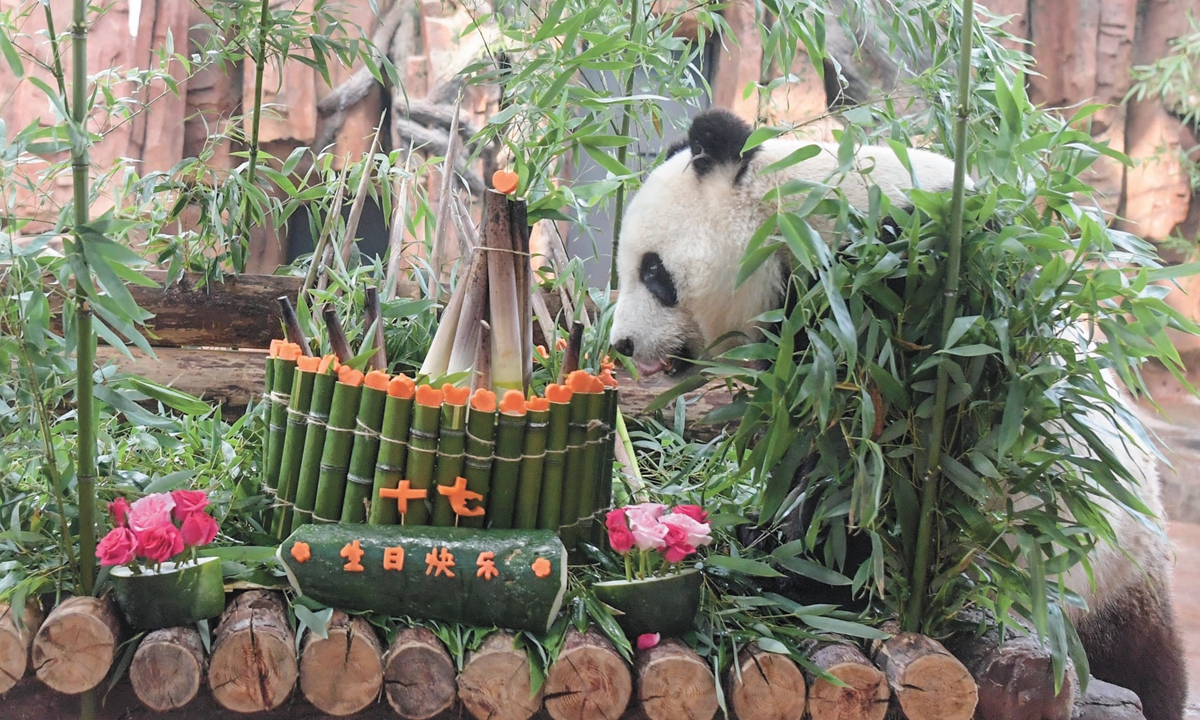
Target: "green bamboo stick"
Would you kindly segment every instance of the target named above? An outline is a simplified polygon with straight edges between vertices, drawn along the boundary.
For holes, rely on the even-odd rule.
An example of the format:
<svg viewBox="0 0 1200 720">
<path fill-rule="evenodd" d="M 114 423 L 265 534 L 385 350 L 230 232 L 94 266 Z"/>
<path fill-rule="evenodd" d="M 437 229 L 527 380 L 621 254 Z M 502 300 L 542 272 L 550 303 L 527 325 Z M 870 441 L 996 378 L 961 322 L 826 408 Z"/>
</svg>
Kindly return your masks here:
<svg viewBox="0 0 1200 720">
<path fill-rule="evenodd" d="M 326 430 L 336 378 L 333 368 L 336 361 L 333 355 L 327 355 L 322 358 L 315 378 L 307 426 L 290 531 L 294 532 L 299 526 L 311 522 L 319 478 L 319 469 L 326 436 Z"/>
<path fill-rule="evenodd" d="M 442 391 L 426 384 L 416 388 L 416 400 L 410 432 L 405 477 L 409 482 L 412 489 L 431 491 L 433 483 L 441 407 L 444 398 Z M 402 524 L 423 525 L 428 524 L 429 514 L 426 501 L 410 502 Z"/>
<path fill-rule="evenodd" d="M 534 398 L 527 402 L 528 411 L 524 439 L 524 450 L 520 468 L 516 515 L 514 526 L 518 529 L 536 529 L 538 524 L 538 514 L 539 502 L 542 490 L 543 470 L 545 464 L 550 412 L 550 402 L 544 398 Z"/>
<path fill-rule="evenodd" d="M 500 410 L 496 433 L 496 442 L 487 515 L 487 525 L 493 529 L 509 529 L 513 527 L 513 518 L 516 499 L 526 412 L 524 394 L 518 390 L 508 390 L 500 403 Z"/>
<path fill-rule="evenodd" d="M 564 385 L 550 384 L 546 390 L 546 397 L 550 401 L 549 422 L 546 455 L 544 466 L 538 523 L 539 529 L 558 530 L 560 524 L 564 473 L 569 432 L 570 404 L 572 397 L 572 390 Z"/>
<path fill-rule="evenodd" d="M 339 520 L 343 502 L 356 421 L 361 400 L 363 373 L 343 365 L 339 370 L 338 380 L 335 384 L 320 467 L 315 505 L 313 509 L 313 522 L 333 523 Z"/>
<path fill-rule="evenodd" d="M 443 402 L 440 412 L 438 447 L 436 458 L 436 485 L 442 487 L 453 487 L 462 473 L 464 462 L 467 403 L 470 392 L 470 387 L 458 388 L 446 383 L 442 388 Z M 432 523 L 434 526 L 451 527 L 456 525 L 456 515 L 447 496 L 440 493 L 432 498 L 434 510 Z"/>
<path fill-rule="evenodd" d="M 616 417 L 619 399 L 615 380 L 611 379 L 611 374 L 603 374 L 599 377 L 605 385 L 602 421 L 604 425 L 603 436 L 600 440 L 600 455 L 597 464 L 598 475 L 596 485 L 595 510 L 606 511 L 613 503 L 612 492 L 616 434 Z M 603 523 L 594 523 L 591 535 L 591 543 L 602 548 L 606 535 L 606 530 Z"/>
<path fill-rule="evenodd" d="M 268 426 L 269 450 L 264 476 L 264 492 L 273 498 L 277 492 L 287 427 L 287 410 L 289 405 L 297 359 L 301 354 L 299 346 L 291 343 L 285 343 L 280 347 L 279 355 L 275 358 Z M 268 508 L 264 513 L 262 526 L 270 528 L 273 508 Z"/>
<path fill-rule="evenodd" d="M 384 372 L 375 369 L 365 376 L 360 401 L 343 502 L 341 510 L 341 523 L 362 523 L 366 522 L 374 481 L 375 468 L 380 444 L 380 434 L 387 395 L 387 387 L 390 377 Z"/>
<path fill-rule="evenodd" d="M 287 426 L 285 436 L 276 497 L 276 507 L 272 517 L 271 534 L 282 540 L 290 526 L 292 515 L 291 509 L 294 503 L 303 453 L 303 447 L 316 372 L 321 359 L 310 357 L 297 358 L 297 369 L 294 374 L 290 401 L 287 411 Z"/>
<path fill-rule="evenodd" d="M 493 463 L 493 455 L 496 420 L 496 394 L 485 388 L 478 388 L 472 397 L 467 424 L 466 450 L 464 476 L 467 481 L 467 489 L 481 496 L 478 504 L 482 507 L 486 507 L 490 486 L 490 479 Z M 461 527 L 481 528 L 485 526 L 486 515 L 460 518 Z"/>
<path fill-rule="evenodd" d="M 587 414 L 586 439 L 583 454 L 583 465 L 576 513 L 577 517 L 578 537 L 590 540 L 592 535 L 594 516 L 597 505 L 599 480 L 602 470 L 600 466 L 602 440 L 607 436 L 607 428 L 604 422 L 605 396 L 599 380 L 593 377 L 593 392 L 587 393 Z"/>
<path fill-rule="evenodd" d="M 397 503 L 392 499 L 381 496 L 380 490 L 395 490 L 403 478 L 407 458 L 408 442 L 414 402 L 415 386 L 411 379 L 402 374 L 393 378 L 389 383 L 382 425 L 380 449 L 377 457 L 368 523 L 372 525 L 394 525 L 399 517 Z"/>
<path fill-rule="evenodd" d="M 262 400 L 266 406 L 262 416 L 262 423 L 263 435 L 261 465 L 264 477 L 269 464 L 271 435 L 269 431 L 271 408 L 271 396 L 274 380 L 276 358 L 279 349 L 285 341 L 278 339 L 272 339 L 270 345 L 269 353 L 265 365 L 265 376 Z"/>
<path fill-rule="evenodd" d="M 574 390 L 571 401 L 566 460 L 563 480 L 559 535 L 569 550 L 573 550 L 577 544 L 580 496 L 584 472 L 584 453 L 586 447 L 590 382 L 585 371 L 574 371 L 567 383 Z"/>
</svg>

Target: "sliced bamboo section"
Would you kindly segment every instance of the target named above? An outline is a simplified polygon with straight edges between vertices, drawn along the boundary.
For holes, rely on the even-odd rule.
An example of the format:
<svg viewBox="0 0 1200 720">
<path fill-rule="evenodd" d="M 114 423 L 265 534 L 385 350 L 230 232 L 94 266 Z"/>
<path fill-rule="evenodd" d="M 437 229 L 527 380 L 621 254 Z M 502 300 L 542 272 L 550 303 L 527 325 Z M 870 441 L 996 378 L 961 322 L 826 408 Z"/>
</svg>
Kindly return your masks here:
<svg viewBox="0 0 1200 720">
<path fill-rule="evenodd" d="M 396 714 L 405 720 L 430 720 L 453 707 L 457 696 L 456 669 L 451 657 L 432 632 L 425 628 L 407 628 L 398 633 L 384 659 L 384 685 L 387 701 Z"/>
<path fill-rule="evenodd" d="M 32 662 L 39 680 L 56 691 L 66 694 L 78 694 L 97 687 L 107 674 L 120 640 L 120 627 L 111 601 L 81 596 L 67 599 L 51 612 L 35 636 L 32 648 Z"/>
<path fill-rule="evenodd" d="M 43 620 L 43 615 L 36 598 L 28 598 L 19 619 L 8 604 L 0 604 L 0 694 L 6 692 L 21 680 L 28 666 L 30 650 L 33 640 Z"/>
<path fill-rule="evenodd" d="M 526 651 L 514 646 L 515 636 L 504 632 L 496 632 L 489 636 L 478 650 L 470 654 L 458 679 L 458 693 L 464 707 L 477 720 L 528 720 L 541 708 L 544 688 L 535 695 L 531 693 L 529 661 Z"/>
<path fill-rule="evenodd" d="M 808 658 L 815 666 L 842 682 L 844 686 L 837 686 L 827 680 L 809 674 L 807 678 L 811 688 L 808 695 L 808 711 L 812 720 L 882 720 L 886 714 L 890 695 L 886 677 L 880 670 L 873 666 L 856 646 L 843 643 L 832 643 L 818 647 Z"/>
<path fill-rule="evenodd" d="M 730 668 L 726 685 L 729 689 L 730 705 L 737 720 L 802 720 L 806 705 L 806 683 L 803 673 L 793 660 L 785 655 L 763 651 L 756 646 L 751 646 L 739 655 L 736 668 Z"/>
<path fill-rule="evenodd" d="M 901 632 L 878 646 L 874 661 L 886 675 L 890 686 L 908 720 L 966 720 L 974 715 L 978 699 L 977 687 L 966 667 L 937 641 L 916 633 Z"/>
<path fill-rule="evenodd" d="M 361 617 L 351 617 L 340 611 L 334 611 L 327 627 L 326 639 L 309 630 L 305 637 L 300 659 L 300 688 L 305 698 L 314 706 L 326 714 L 337 716 L 350 715 L 364 709 L 377 699 L 383 683 L 383 669 L 381 645 L 370 624 Z"/>
<path fill-rule="evenodd" d="M 207 667 L 202 642 L 197 630 L 190 627 L 172 627 L 151 632 L 140 643 L 129 669 L 129 676 L 135 694 L 141 702 L 153 711 L 164 712 L 184 707 L 194 699 L 200 689 Z"/>
<path fill-rule="evenodd" d="M 713 675 L 704 661 L 682 642 L 671 638 L 639 654 L 636 664 L 638 697 L 643 713 L 651 720 L 711 720 L 719 708 Z"/>
<path fill-rule="evenodd" d="M 279 593 L 257 590 L 252 590 L 239 595 L 227 607 L 216 630 L 208 676 L 209 683 L 214 699 L 224 708 L 237 712 L 256 712 L 277 708 L 287 699 L 295 685 L 298 672 L 294 646 L 295 638 L 288 624 L 284 603 Z"/>
<path fill-rule="evenodd" d="M 567 634 L 558 658 L 547 674 L 545 684 L 545 710 L 555 720 L 616 720 L 624 713 L 632 691 L 632 681 L 629 669 L 608 640 L 593 630 L 583 634 L 572 628 Z"/>
</svg>

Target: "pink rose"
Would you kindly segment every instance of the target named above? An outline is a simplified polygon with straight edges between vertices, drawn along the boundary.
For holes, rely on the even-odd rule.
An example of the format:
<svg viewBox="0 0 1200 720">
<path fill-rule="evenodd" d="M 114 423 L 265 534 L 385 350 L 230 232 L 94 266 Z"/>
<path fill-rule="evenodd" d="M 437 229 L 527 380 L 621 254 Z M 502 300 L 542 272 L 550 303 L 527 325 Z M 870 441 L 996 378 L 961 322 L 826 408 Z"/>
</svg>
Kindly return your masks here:
<svg viewBox="0 0 1200 720">
<path fill-rule="evenodd" d="M 695 547 L 688 544 L 686 531 L 677 525 L 661 522 L 662 526 L 667 528 L 667 533 L 664 539 L 664 546 L 659 550 L 669 562 L 674 563 L 680 562 L 695 551 Z"/>
<path fill-rule="evenodd" d="M 108 509 L 112 519 L 114 527 L 126 527 L 128 518 L 130 513 L 130 505 L 124 497 L 120 497 L 108 504 Z"/>
<path fill-rule="evenodd" d="M 658 645 L 660 641 L 660 633 L 647 633 L 645 634 L 639 635 L 636 641 L 637 649 L 640 651 L 644 651 L 652 648 Z"/>
<path fill-rule="evenodd" d="M 194 513 L 203 511 L 208 505 L 207 494 L 203 491 L 174 490 L 170 495 L 174 502 L 173 517 L 179 521 Z"/>
<path fill-rule="evenodd" d="M 102 566 L 110 566 L 123 565 L 134 560 L 137 547 L 137 537 L 132 531 L 124 527 L 117 527 L 108 533 L 98 544 L 96 550 L 96 555 Z"/>
<path fill-rule="evenodd" d="M 672 514 L 681 514 L 691 518 L 699 523 L 705 523 L 709 514 L 697 505 L 679 505 L 672 509 Z"/>
<path fill-rule="evenodd" d="M 671 563 L 680 563 L 690 555 L 696 552 L 696 547 L 685 544 L 669 545 L 663 553 L 666 560 Z"/>
<path fill-rule="evenodd" d="M 143 497 L 132 504 L 129 516 L 129 527 L 137 533 L 164 526 L 173 526 L 171 512 L 175 506 L 175 502 L 171 495 L 166 493 L 157 493 Z"/>
<path fill-rule="evenodd" d="M 190 514 L 184 519 L 180 530 L 183 541 L 188 547 L 196 547 L 208 544 L 216 537 L 218 530 L 217 521 L 203 511 Z"/>
<path fill-rule="evenodd" d="M 623 507 L 607 512 L 606 519 L 606 525 L 610 545 L 614 551 L 624 554 L 630 551 L 634 545 L 634 538 L 627 524 L 626 511 Z"/>
<path fill-rule="evenodd" d="M 685 544 L 693 546 L 704 546 L 712 542 L 710 525 L 700 522 L 686 514 L 680 514 L 676 511 L 662 516 L 659 522 L 681 529 L 686 535 Z"/>
<path fill-rule="evenodd" d="M 183 538 L 178 528 L 170 523 L 152 528 L 138 534 L 138 555 L 148 560 L 159 563 L 169 560 L 183 551 L 184 547 Z"/>
</svg>

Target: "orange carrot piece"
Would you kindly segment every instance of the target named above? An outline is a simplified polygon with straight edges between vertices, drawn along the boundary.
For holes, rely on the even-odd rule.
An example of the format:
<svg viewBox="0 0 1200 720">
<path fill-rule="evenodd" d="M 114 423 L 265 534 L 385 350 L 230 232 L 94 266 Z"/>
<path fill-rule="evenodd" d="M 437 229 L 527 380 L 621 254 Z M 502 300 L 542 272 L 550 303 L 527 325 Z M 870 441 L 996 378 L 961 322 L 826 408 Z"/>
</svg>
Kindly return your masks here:
<svg viewBox="0 0 1200 720">
<path fill-rule="evenodd" d="M 472 410 L 487 413 L 495 412 L 497 407 L 496 394 L 492 391 L 482 388 L 478 388 L 475 392 L 471 399 L 470 403 Z"/>
<path fill-rule="evenodd" d="M 329 371 L 331 366 L 335 374 L 340 366 L 335 355 L 331 354 L 322 356 L 318 365 L 317 372 L 320 374 L 324 374 Z"/>
<path fill-rule="evenodd" d="M 317 372 L 322 359 L 318 357 L 301 355 L 296 361 L 297 363 L 297 369 L 307 372 Z"/>
<path fill-rule="evenodd" d="M 443 395 L 442 391 L 430 385 L 421 385 L 416 388 L 415 394 L 417 403 L 429 407 L 440 407 L 443 402 Z"/>
<path fill-rule="evenodd" d="M 545 346 L 540 344 L 535 347 L 537 354 L 544 359 L 549 359 L 549 354 Z"/>
<path fill-rule="evenodd" d="M 286 341 L 282 339 L 271 339 L 269 347 L 269 357 L 274 358 L 278 357 L 280 349 L 284 345 Z"/>
<path fill-rule="evenodd" d="M 365 375 L 364 384 L 368 387 L 382 391 L 386 391 L 391 377 L 385 372 L 377 370 L 372 370 Z"/>
<path fill-rule="evenodd" d="M 517 190 L 519 183 L 519 176 L 514 172 L 507 170 L 497 170 L 492 177 L 493 186 L 497 192 L 507 195 L 511 195 Z"/>
<path fill-rule="evenodd" d="M 548 398 L 535 396 L 528 399 L 526 403 L 526 406 L 529 411 L 544 411 L 549 410 L 550 402 Z"/>
<path fill-rule="evenodd" d="M 445 403 L 457 406 L 462 406 L 466 405 L 470 396 L 470 388 L 466 387 L 458 388 L 451 384 L 445 383 L 441 389 Z"/>
<path fill-rule="evenodd" d="M 562 404 L 569 403 L 573 395 L 573 391 L 568 385 L 549 384 L 546 389 L 546 397 L 551 403 Z"/>
<path fill-rule="evenodd" d="M 555 346 L 558 351 L 562 351 L 566 349 L 568 343 L 565 338 L 559 337 L 556 341 Z"/>
<path fill-rule="evenodd" d="M 526 412 L 526 407 L 524 395 L 521 391 L 513 389 L 506 392 L 501 401 L 499 407 L 501 412 L 510 415 L 524 415 Z"/>
<path fill-rule="evenodd" d="M 591 386 L 589 392 L 594 393 L 604 393 L 605 383 L 598 377 L 594 376 L 590 376 Z"/>
<path fill-rule="evenodd" d="M 403 373 L 392 378 L 388 385 L 387 390 L 389 395 L 395 397 L 402 399 L 408 399 L 412 398 L 415 392 L 415 384 L 413 380 Z"/>
<path fill-rule="evenodd" d="M 599 376 L 599 380 L 604 386 L 614 388 L 618 387 L 619 383 L 612 374 L 612 369 L 605 369 Z"/>
<path fill-rule="evenodd" d="M 592 380 L 594 379 L 586 370 L 577 370 L 570 373 L 567 378 L 567 384 L 575 393 L 588 393 L 593 392 L 592 387 L 593 387 Z"/>
<path fill-rule="evenodd" d="M 345 385 L 356 386 L 362 386 L 365 375 L 360 371 L 353 369 L 348 366 L 343 365 L 338 371 L 338 381 Z"/>
</svg>

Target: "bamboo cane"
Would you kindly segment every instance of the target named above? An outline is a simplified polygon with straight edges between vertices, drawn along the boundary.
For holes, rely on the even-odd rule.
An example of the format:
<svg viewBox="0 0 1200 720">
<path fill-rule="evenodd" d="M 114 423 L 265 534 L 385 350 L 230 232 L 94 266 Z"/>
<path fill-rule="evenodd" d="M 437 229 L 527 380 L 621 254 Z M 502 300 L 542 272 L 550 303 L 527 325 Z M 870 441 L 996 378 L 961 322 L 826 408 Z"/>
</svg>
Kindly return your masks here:
<svg viewBox="0 0 1200 720">
<path fill-rule="evenodd" d="M 368 286 L 364 292 L 364 311 L 363 324 L 365 331 L 369 332 L 373 329 L 373 335 L 371 339 L 371 345 L 376 351 L 368 361 L 368 366 L 373 370 L 386 372 L 388 366 L 384 333 L 384 320 L 382 316 L 379 296 L 377 290 L 374 286 Z"/>
<path fill-rule="evenodd" d="M 488 507 L 488 526 L 494 529 L 508 529 L 513 527 L 513 519 L 517 490 L 526 412 L 524 394 L 518 390 L 508 390 L 498 406 L 500 411 L 496 433 L 496 445 Z"/>
<path fill-rule="evenodd" d="M 544 465 L 538 524 L 539 529 L 558 530 L 560 524 L 566 453 L 569 437 L 570 411 L 573 391 L 565 385 L 551 384 L 546 388 L 546 396 L 550 403 L 549 421 L 546 456 Z"/>
<path fill-rule="evenodd" d="M 524 450 L 520 468 L 516 515 L 514 526 L 518 529 L 536 529 L 538 524 L 538 508 L 542 488 L 543 472 L 546 456 L 546 449 L 550 408 L 549 400 L 545 398 L 530 398 L 527 403 L 527 419 L 524 438 Z"/>
<path fill-rule="evenodd" d="M 442 391 L 426 384 L 416 387 L 415 397 L 416 401 L 410 432 L 406 469 L 406 477 L 412 489 L 428 491 L 432 488 L 439 431 L 440 412 L 444 397 Z M 426 502 L 422 501 L 411 504 L 406 515 L 402 520 L 402 524 L 423 525 L 428 523 L 429 514 Z"/>
<path fill-rule="evenodd" d="M 584 326 L 581 322 L 576 322 L 572 325 L 563 355 L 558 377 L 558 384 L 566 384 L 568 376 L 579 369 L 579 364 Z"/>
<path fill-rule="evenodd" d="M 457 331 L 447 365 L 446 372 L 450 374 L 462 372 L 472 367 L 474 363 L 482 324 L 488 312 L 488 272 L 486 252 L 477 250 L 473 253 L 467 275 L 459 281 L 465 284 Z"/>
<path fill-rule="evenodd" d="M 584 456 L 587 443 L 587 428 L 591 389 L 591 376 L 585 371 L 576 370 L 568 376 L 568 385 L 573 391 L 571 402 L 566 461 L 563 482 L 559 535 L 569 550 L 574 549 L 577 543 L 580 500 L 585 469 Z"/>
<path fill-rule="evenodd" d="M 473 393 L 467 424 L 465 467 L 464 476 L 467 481 L 467 489 L 481 496 L 480 504 L 486 508 L 492 467 L 497 406 L 495 393 L 485 388 L 479 388 Z M 486 516 L 467 517 L 460 519 L 460 525 L 466 527 L 483 528 Z"/>
<path fill-rule="evenodd" d="M 340 362 L 346 362 L 354 356 L 333 304 L 326 304 L 323 309 L 323 316 L 326 326 L 330 346 L 333 352 L 338 358 Z"/>
<path fill-rule="evenodd" d="M 336 357 L 331 354 L 321 358 L 314 383 L 304 440 L 304 444 L 291 523 L 289 532 L 293 532 L 302 525 L 311 522 L 318 487 L 320 463 L 323 452 L 333 392 L 337 377 L 338 363 Z"/>
<path fill-rule="evenodd" d="M 616 380 L 611 376 L 611 371 L 606 369 L 598 376 L 604 387 L 604 410 L 603 415 L 604 433 L 600 443 L 601 451 L 600 458 L 597 464 L 599 475 L 596 486 L 595 509 L 602 511 L 607 510 L 613 502 L 612 486 L 616 436 L 616 417 L 619 406 L 619 399 Z M 593 545 L 602 546 L 606 535 L 606 531 L 603 523 L 595 523 L 591 538 Z"/>
<path fill-rule="evenodd" d="M 415 383 L 405 375 L 401 374 L 393 378 L 388 385 L 388 392 L 382 424 L 381 443 L 377 458 L 371 500 L 371 508 L 368 522 L 372 525 L 389 525 L 397 523 L 397 504 L 379 495 L 382 489 L 393 490 L 398 487 L 405 470 L 415 390 Z"/>
<path fill-rule="evenodd" d="M 265 407 L 262 418 L 262 443 L 261 466 L 264 477 L 269 463 L 271 452 L 271 434 L 269 429 L 272 403 L 271 399 L 274 383 L 274 378 L 277 358 L 280 350 L 286 341 L 281 339 L 271 339 L 265 366 L 263 393 L 262 399 Z M 253 487 L 248 483 L 242 484 L 238 485 L 250 495 L 253 491 Z"/>
<path fill-rule="evenodd" d="M 314 384 L 321 359 L 313 357 L 299 357 L 297 361 L 297 368 L 294 374 L 290 403 L 287 409 L 287 425 L 284 441 L 276 500 L 276 508 L 272 517 L 271 534 L 277 538 L 282 539 L 291 522 L 292 514 L 291 509 L 294 504 L 303 454 L 303 442 L 306 434 L 308 413 L 311 405 Z"/>
<path fill-rule="evenodd" d="M 265 469 L 263 491 L 274 498 L 277 492 L 287 430 L 287 411 L 290 401 L 297 359 L 302 355 L 300 346 L 292 343 L 285 343 L 280 347 L 279 354 L 274 360 L 274 368 L 268 429 L 268 435 L 270 439 L 268 461 Z M 268 508 L 264 514 L 263 523 L 264 527 L 270 527 L 273 508 Z"/>
<path fill-rule="evenodd" d="M 467 404 L 470 393 L 470 387 L 457 388 L 447 383 L 442 386 L 443 402 L 440 412 L 438 447 L 436 458 L 436 482 L 437 486 L 452 487 L 462 472 L 464 461 Z M 457 517 L 447 496 L 439 493 L 434 500 L 433 525 L 445 527 L 455 526 Z"/>
<path fill-rule="evenodd" d="M 596 376 L 588 376 L 591 386 L 587 396 L 587 415 L 586 438 L 583 454 L 583 464 L 577 511 L 578 520 L 577 524 L 579 537 L 591 540 L 593 532 L 594 515 L 598 502 L 598 491 L 602 469 L 600 465 L 602 454 L 601 444 L 607 436 L 607 428 L 604 422 L 605 404 L 604 384 Z M 611 479 L 611 463 L 608 472 Z"/>
<path fill-rule="evenodd" d="M 293 343 L 299 346 L 304 357 L 313 357 L 309 342 L 302 329 L 298 318 L 287 295 L 276 298 L 280 308 L 285 331 L 285 336 L 288 342 Z"/>
<path fill-rule="evenodd" d="M 524 372 L 522 364 L 521 333 L 522 324 L 519 314 L 518 290 L 512 259 L 508 256 L 515 250 L 512 221 L 513 203 L 493 189 L 485 192 L 485 218 L 483 242 L 487 248 L 492 354 L 491 369 L 493 388 L 497 390 L 521 390 L 523 403 Z"/>
<path fill-rule="evenodd" d="M 351 453 L 347 481 L 341 512 L 341 523 L 362 523 L 366 521 L 374 482 L 374 475 L 380 443 L 380 433 L 390 377 L 385 372 L 374 370 L 365 375 L 354 433 L 354 443 Z"/>
<path fill-rule="evenodd" d="M 313 511 L 313 521 L 329 523 L 338 521 L 343 502 L 355 427 L 362 391 L 363 373 L 343 364 L 338 373 L 338 380 L 335 384 L 326 433 L 326 441 L 322 452 L 316 500 Z"/>
</svg>

